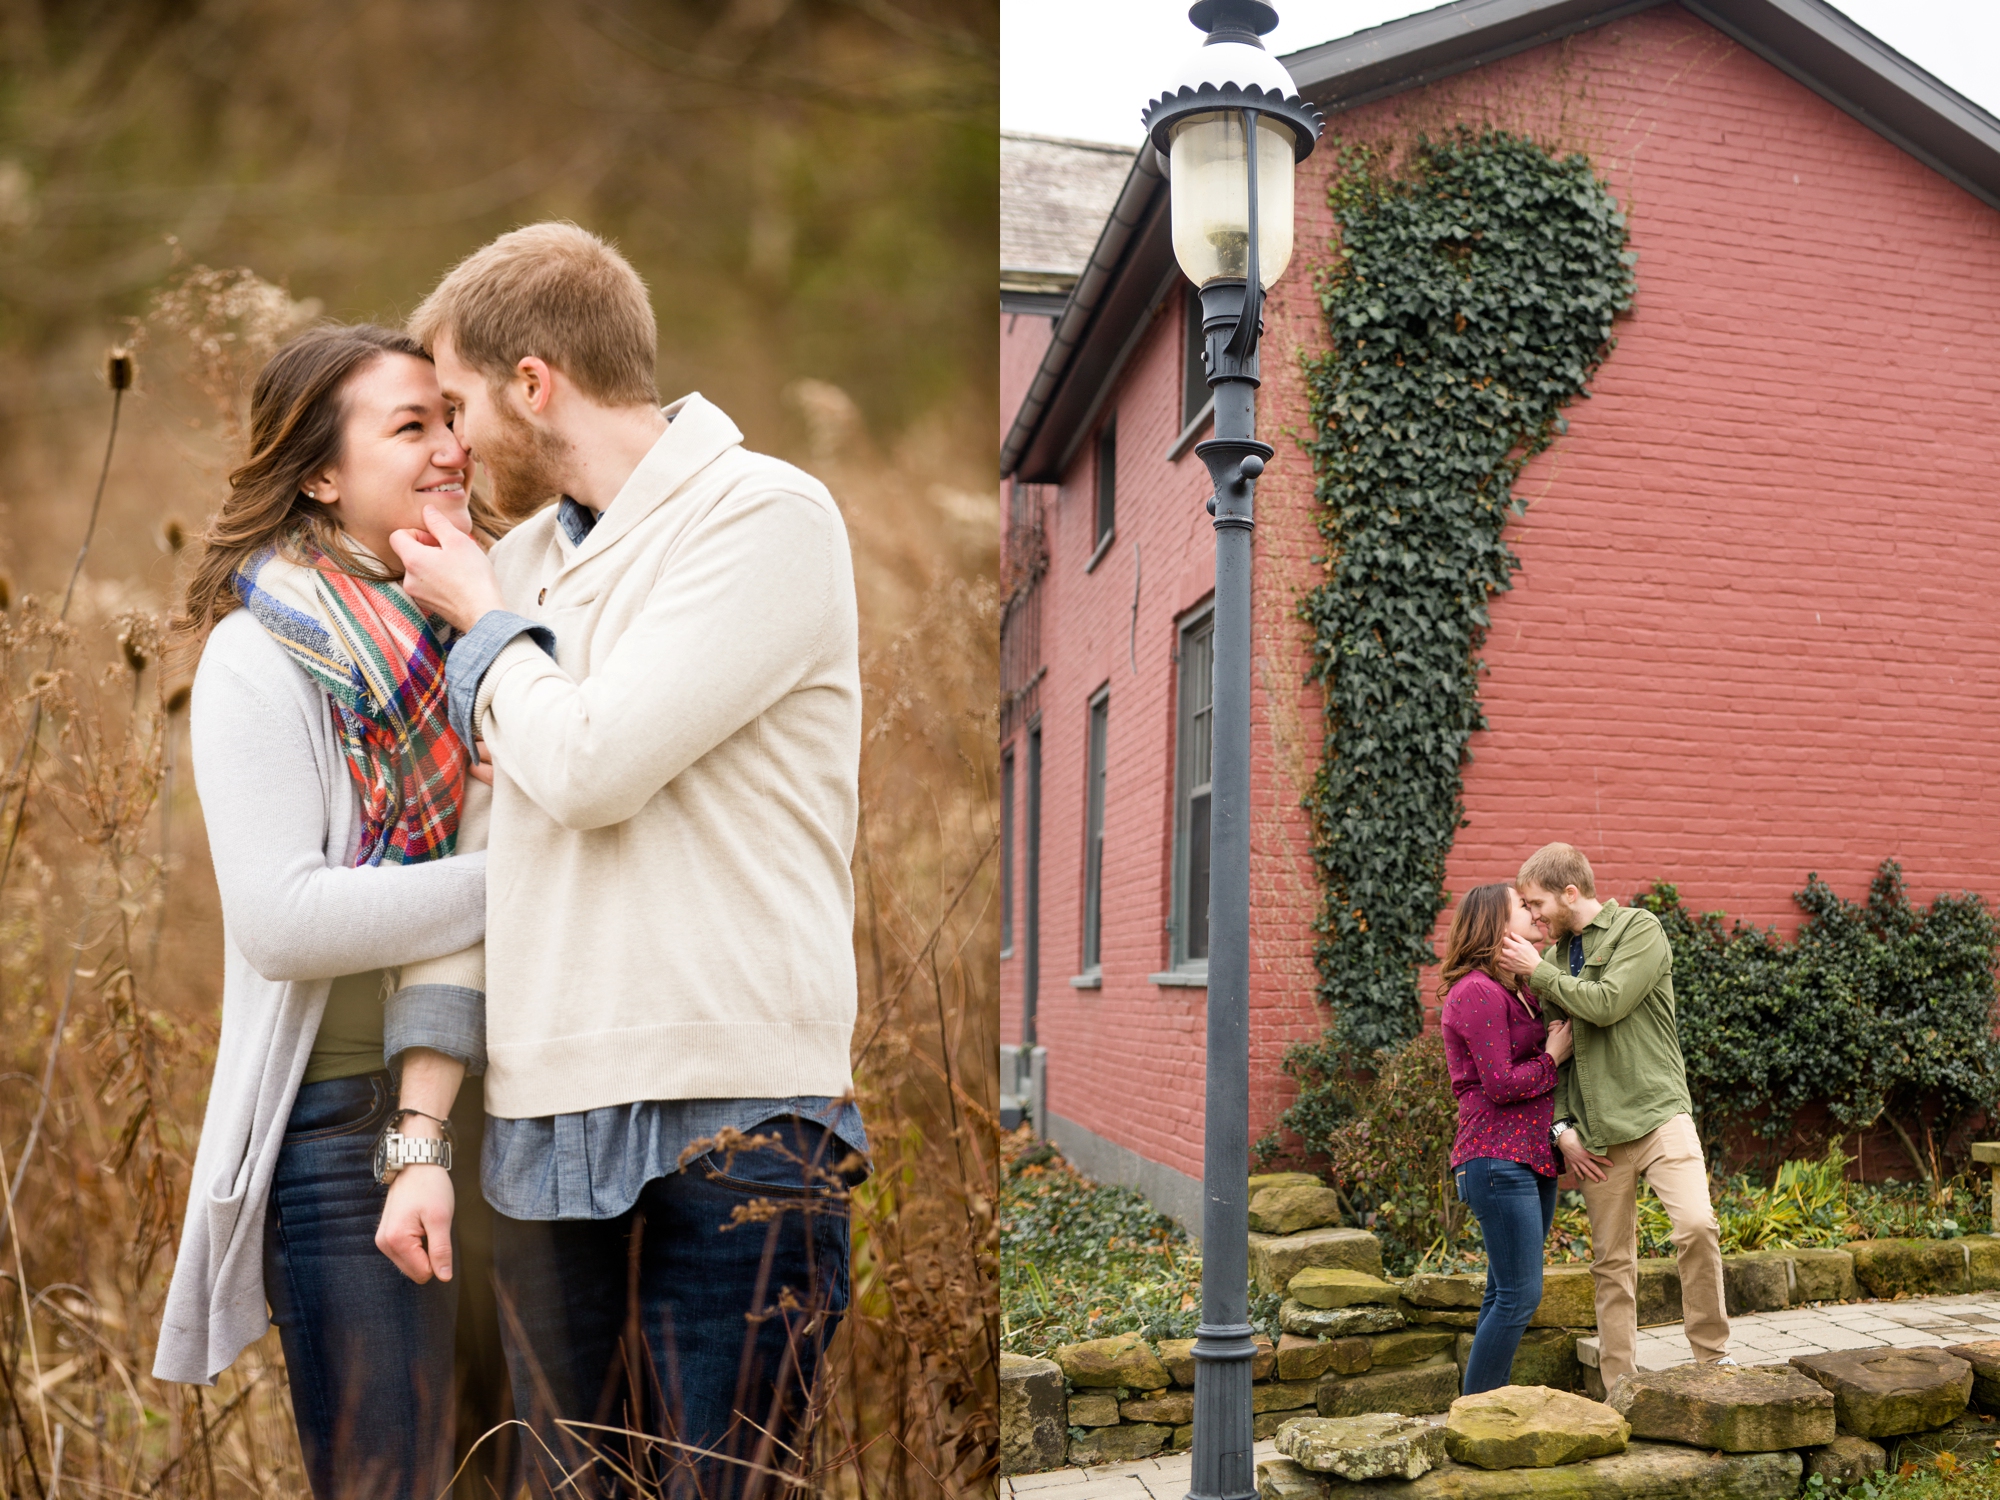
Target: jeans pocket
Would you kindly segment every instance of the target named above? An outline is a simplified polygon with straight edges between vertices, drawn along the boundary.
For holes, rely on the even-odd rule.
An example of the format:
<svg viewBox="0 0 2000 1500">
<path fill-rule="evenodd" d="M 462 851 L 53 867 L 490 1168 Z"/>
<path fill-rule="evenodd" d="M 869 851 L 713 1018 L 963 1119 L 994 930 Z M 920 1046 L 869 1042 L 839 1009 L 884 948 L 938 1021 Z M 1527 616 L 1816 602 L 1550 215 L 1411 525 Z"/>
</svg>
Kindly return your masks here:
<svg viewBox="0 0 2000 1500">
<path fill-rule="evenodd" d="M 328 1080 L 300 1087 L 288 1119 L 284 1143 L 295 1144 L 373 1131 L 380 1126 L 391 1105 L 387 1073 L 374 1073 L 350 1078 Z"/>
<path fill-rule="evenodd" d="M 828 1177 L 833 1167 L 848 1154 L 845 1146 L 832 1133 L 815 1122 L 787 1117 L 758 1125 L 751 1135 L 776 1135 L 776 1144 L 729 1151 L 712 1150 L 693 1165 L 702 1178 L 722 1188 L 748 1196 L 827 1202 L 845 1195 Z"/>
</svg>

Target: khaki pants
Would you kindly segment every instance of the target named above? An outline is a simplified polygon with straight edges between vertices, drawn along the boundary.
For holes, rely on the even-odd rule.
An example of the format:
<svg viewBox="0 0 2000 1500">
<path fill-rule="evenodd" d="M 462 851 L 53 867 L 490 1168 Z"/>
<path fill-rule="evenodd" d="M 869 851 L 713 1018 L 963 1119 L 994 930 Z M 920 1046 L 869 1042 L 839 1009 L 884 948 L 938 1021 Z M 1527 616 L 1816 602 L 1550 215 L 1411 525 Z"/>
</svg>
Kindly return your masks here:
<svg viewBox="0 0 2000 1500">
<path fill-rule="evenodd" d="M 1639 1139 L 1609 1147 L 1610 1166 L 1602 1183 L 1579 1178 L 1591 1225 L 1600 1373 L 1607 1389 L 1621 1375 L 1635 1370 L 1636 1333 L 1637 1179 L 1643 1175 L 1667 1211 L 1678 1256 L 1685 1332 L 1697 1362 L 1712 1362 L 1725 1356 L 1729 1337 L 1717 1224 L 1709 1198 L 1704 1159 L 1691 1116 L 1680 1113 Z"/>
</svg>

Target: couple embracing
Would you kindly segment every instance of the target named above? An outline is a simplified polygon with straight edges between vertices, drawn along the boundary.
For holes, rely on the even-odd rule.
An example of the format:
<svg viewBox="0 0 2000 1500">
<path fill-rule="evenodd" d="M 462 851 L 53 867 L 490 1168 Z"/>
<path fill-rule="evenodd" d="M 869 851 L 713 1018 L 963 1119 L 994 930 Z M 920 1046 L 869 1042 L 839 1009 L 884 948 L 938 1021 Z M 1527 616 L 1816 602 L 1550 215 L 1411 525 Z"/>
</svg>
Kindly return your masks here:
<svg viewBox="0 0 2000 1500">
<path fill-rule="evenodd" d="M 1526 860 L 1515 882 L 1483 885 L 1466 893 L 1453 919 L 1443 966 L 1441 1027 L 1459 1118 L 1451 1162 L 1458 1193 L 1479 1219 L 1489 1262 L 1485 1293 L 1462 1385 L 1466 1395 L 1506 1385 L 1521 1337 L 1541 1299 L 1544 1249 L 1554 1216 L 1558 1175 L 1569 1171 L 1582 1188 L 1591 1228 L 1600 1373 L 1606 1387 L 1636 1368 L 1637 1180 L 1644 1176 L 1668 1212 L 1678 1259 L 1686 1335 L 1697 1361 L 1730 1363 L 1718 1233 L 1677 1034 L 1668 937 L 1653 913 L 1596 897 L 1592 870 L 1581 850 L 1554 842 Z"/>
<path fill-rule="evenodd" d="M 844 523 L 824 487 L 791 466 L 747 452 L 731 419 L 697 394 L 661 407 L 654 388 L 657 330 L 646 287 L 614 248 L 573 225 L 548 223 L 506 234 L 453 269 L 400 333 L 372 326 L 314 328 L 275 353 L 253 388 L 250 452 L 205 534 L 180 621 L 201 647 L 190 733 L 226 927 L 224 1002 L 216 1066 L 154 1373 L 206 1385 L 276 1322 L 307 1471 L 315 1496 L 435 1497 L 450 1487 L 457 1454 L 494 1423 L 519 1419 L 479 1490 L 583 1493 L 747 1493 L 799 1448 L 818 1362 L 849 1295 L 846 1190 L 867 1168 L 848 1060 L 855 1005 L 849 861 L 857 817 L 860 708 L 855 595 Z M 491 478 L 491 503 L 473 497 L 475 459 Z"/>
</svg>

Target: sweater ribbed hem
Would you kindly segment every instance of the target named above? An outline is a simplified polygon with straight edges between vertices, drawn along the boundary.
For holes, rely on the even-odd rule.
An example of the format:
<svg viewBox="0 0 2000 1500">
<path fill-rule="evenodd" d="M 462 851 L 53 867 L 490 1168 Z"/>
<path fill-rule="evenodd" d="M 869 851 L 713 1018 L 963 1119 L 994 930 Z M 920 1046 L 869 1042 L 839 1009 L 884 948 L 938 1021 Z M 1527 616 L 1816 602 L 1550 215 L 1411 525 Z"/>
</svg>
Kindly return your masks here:
<svg viewBox="0 0 2000 1500">
<path fill-rule="evenodd" d="M 645 1100 L 808 1096 L 842 1097 L 854 1087 L 848 1053 L 854 1023 L 850 1018 L 822 1023 L 664 1024 L 528 1042 L 494 1042 L 489 1034 L 485 1096 L 486 1113 L 505 1118 L 529 1118 L 574 1113 Z"/>
</svg>

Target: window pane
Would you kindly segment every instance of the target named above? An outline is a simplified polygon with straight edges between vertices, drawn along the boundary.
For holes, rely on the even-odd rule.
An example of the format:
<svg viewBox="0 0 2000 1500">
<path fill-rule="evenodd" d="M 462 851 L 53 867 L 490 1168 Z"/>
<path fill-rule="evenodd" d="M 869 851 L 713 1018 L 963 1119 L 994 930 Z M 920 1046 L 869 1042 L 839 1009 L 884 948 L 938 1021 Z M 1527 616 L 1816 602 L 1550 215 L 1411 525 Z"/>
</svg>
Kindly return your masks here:
<svg viewBox="0 0 2000 1500">
<path fill-rule="evenodd" d="M 1000 834 L 1001 930 L 1000 945 L 1003 952 L 1010 951 L 1013 945 L 1013 873 L 1014 771 L 1014 756 L 1010 750 L 1003 756 L 1001 772 L 1001 825 Z"/>
<path fill-rule="evenodd" d="M 1116 433 L 1114 420 L 1103 429 L 1098 441 L 1095 543 L 1100 543 L 1113 531 L 1115 523 L 1116 467 Z"/>
<path fill-rule="evenodd" d="M 1090 707 L 1087 777 L 1087 817 L 1086 878 L 1082 966 L 1087 971 L 1100 965 L 1100 928 L 1108 717 L 1108 698 L 1101 698 Z"/>
<path fill-rule="evenodd" d="M 1191 960 L 1208 958 L 1209 943 L 1209 904 L 1210 840 L 1209 794 L 1204 790 L 1190 800 L 1188 823 L 1187 907 L 1185 957 Z"/>
<path fill-rule="evenodd" d="M 1202 327 L 1202 312 L 1198 289 L 1190 287 L 1187 293 L 1184 316 L 1185 352 L 1181 425 L 1186 426 L 1207 403 L 1211 394 L 1204 360 L 1205 344 Z"/>
<path fill-rule="evenodd" d="M 1178 724 L 1175 910 L 1173 914 L 1175 964 L 1204 961 L 1208 957 L 1209 825 L 1213 705 L 1213 621 L 1210 615 L 1187 627 L 1182 634 Z"/>
<path fill-rule="evenodd" d="M 1189 773 L 1190 793 L 1207 785 L 1211 778 L 1212 749 L 1213 642 L 1212 629 L 1205 627 L 1189 639 L 1188 664 Z"/>
</svg>

